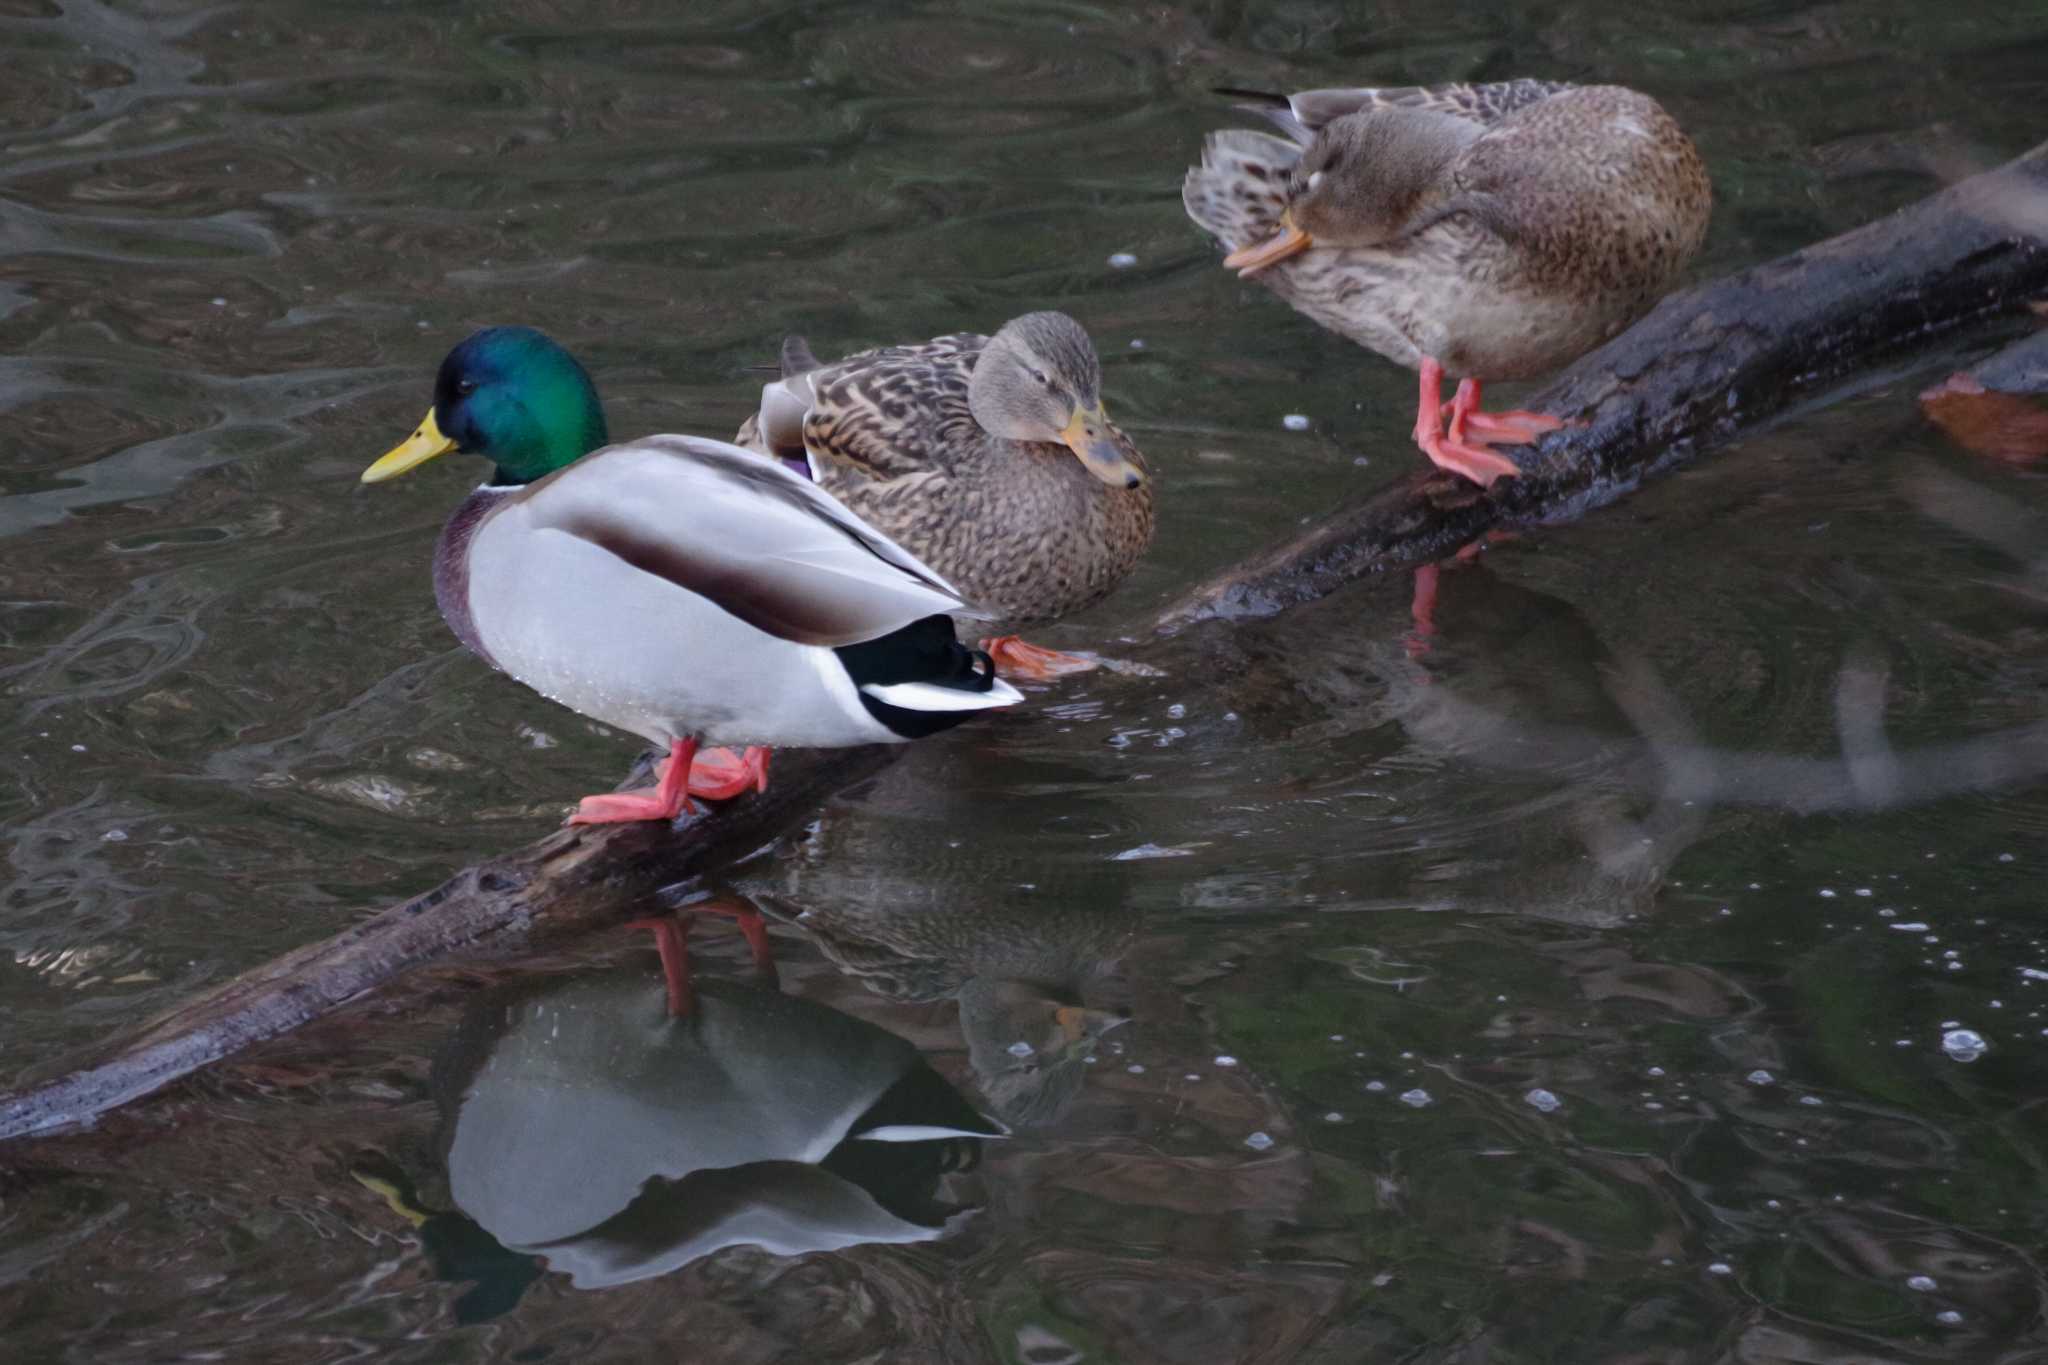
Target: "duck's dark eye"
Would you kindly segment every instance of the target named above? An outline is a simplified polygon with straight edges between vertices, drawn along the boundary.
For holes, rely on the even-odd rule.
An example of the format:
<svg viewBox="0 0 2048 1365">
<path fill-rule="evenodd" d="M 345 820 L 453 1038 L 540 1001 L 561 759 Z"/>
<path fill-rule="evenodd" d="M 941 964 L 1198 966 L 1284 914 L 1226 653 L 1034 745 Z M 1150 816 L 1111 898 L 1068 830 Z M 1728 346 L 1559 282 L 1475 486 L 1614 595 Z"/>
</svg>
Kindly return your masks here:
<svg viewBox="0 0 2048 1365">
<path fill-rule="evenodd" d="M 465 397 L 475 392 L 478 383 L 472 378 L 463 378 L 458 381 L 455 387 L 457 394 Z"/>
</svg>

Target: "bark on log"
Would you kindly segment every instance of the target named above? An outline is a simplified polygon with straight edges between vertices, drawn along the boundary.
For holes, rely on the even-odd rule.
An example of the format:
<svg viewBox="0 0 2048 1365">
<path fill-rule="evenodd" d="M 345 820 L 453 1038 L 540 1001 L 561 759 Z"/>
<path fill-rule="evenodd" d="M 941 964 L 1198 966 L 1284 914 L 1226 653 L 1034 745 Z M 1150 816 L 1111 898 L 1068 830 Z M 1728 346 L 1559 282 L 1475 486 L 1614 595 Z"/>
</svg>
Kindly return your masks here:
<svg viewBox="0 0 2048 1365">
<path fill-rule="evenodd" d="M 1889 217 L 1764 265 L 1669 297 L 1637 324 L 1577 362 L 1527 404 L 1581 423 L 1510 454 L 1525 472 L 1484 492 L 1464 481 L 1425 469 L 1183 594 L 1156 617 L 1156 630 L 1169 634 L 1208 618 L 1262 617 L 1317 600 L 1363 576 L 1440 558 L 1494 528 L 1572 520 L 1828 391 L 1859 370 L 1896 360 L 1974 321 L 2016 309 L 2048 289 L 2048 142 L 2009 163 L 1961 182 Z"/>
<path fill-rule="evenodd" d="M 1193 589 L 1157 618 L 1163 636 L 1205 619 L 1264 615 L 1316 600 L 1355 578 L 1444 556 L 1495 526 L 1565 521 L 1620 497 L 1646 478 L 1691 461 L 1871 365 L 1893 360 L 1972 321 L 2013 308 L 2048 287 L 2048 143 L 2015 161 L 1961 183 L 1887 219 L 1772 263 L 1675 296 L 1536 396 L 1533 405 L 1583 421 L 1517 456 L 1526 473 L 1485 493 L 1459 481 L 1425 473 L 1372 496 L 1307 533 Z M 727 802 L 668 831 L 636 825 L 558 832 L 522 850 L 490 859 L 325 941 L 282 956 L 152 1021 L 68 1075 L 0 1098 L 0 1140 L 85 1122 L 263 1039 L 277 1037 L 428 963 L 537 946 L 631 916 L 653 892 L 708 875 L 743 858 L 891 760 L 892 749 L 781 754 L 769 793 Z"/>
</svg>

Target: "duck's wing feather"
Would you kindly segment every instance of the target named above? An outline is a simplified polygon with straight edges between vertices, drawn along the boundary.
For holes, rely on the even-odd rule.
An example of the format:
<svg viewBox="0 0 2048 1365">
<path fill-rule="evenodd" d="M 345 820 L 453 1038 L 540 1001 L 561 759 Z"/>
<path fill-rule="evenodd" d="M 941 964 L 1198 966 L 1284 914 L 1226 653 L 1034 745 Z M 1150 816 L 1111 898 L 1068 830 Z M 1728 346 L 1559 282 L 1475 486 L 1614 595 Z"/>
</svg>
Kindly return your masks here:
<svg viewBox="0 0 2048 1365">
<path fill-rule="evenodd" d="M 826 365 L 815 361 L 800 337 L 785 341 L 782 379 L 764 386 L 761 407 L 736 438 L 740 444 L 764 453 L 807 457 L 816 479 L 835 471 L 877 481 L 927 475 L 953 460 L 980 431 L 967 406 L 967 385 L 987 336 L 960 332 L 921 343 L 874 348 Z"/>
<path fill-rule="evenodd" d="M 808 480 L 739 447 L 706 438 L 665 434 L 605 448 L 531 486 L 520 496 L 533 530 L 574 535 L 614 555 L 623 570 L 654 575 L 701 597 L 768 634 L 799 643 L 835 647 L 872 640 L 935 613 L 985 618 L 937 573 Z"/>
<path fill-rule="evenodd" d="M 1521 78 L 1502 82 L 1397 87 L 1329 88 L 1305 91 L 1286 96 L 1236 89 L 1218 91 L 1241 99 L 1242 106 L 1271 120 L 1298 144 L 1306 146 L 1318 130 L 1338 118 L 1371 107 L 1418 109 L 1453 115 L 1488 128 L 1520 110 L 1576 87 L 1570 83 Z"/>
<path fill-rule="evenodd" d="M 1659 288 L 1701 244 L 1710 210 L 1711 192 L 1698 152 L 1669 114 L 1652 97 L 1618 86 L 1584 86 L 1524 107 L 1485 132 L 1460 154 L 1451 174 L 1457 191 L 1430 212 L 1431 219 L 1466 213 L 1496 236 L 1515 245 L 1535 281 L 1583 276 L 1605 280 L 1611 289 L 1633 279 L 1645 290 Z"/>
<path fill-rule="evenodd" d="M 947 472 L 984 434 L 969 411 L 968 392 L 972 371 L 988 338 L 972 334 L 957 334 L 914 345 L 878 348 L 767 386 L 756 424 L 774 450 L 804 451 L 821 481 L 839 473 L 882 482 Z"/>
</svg>

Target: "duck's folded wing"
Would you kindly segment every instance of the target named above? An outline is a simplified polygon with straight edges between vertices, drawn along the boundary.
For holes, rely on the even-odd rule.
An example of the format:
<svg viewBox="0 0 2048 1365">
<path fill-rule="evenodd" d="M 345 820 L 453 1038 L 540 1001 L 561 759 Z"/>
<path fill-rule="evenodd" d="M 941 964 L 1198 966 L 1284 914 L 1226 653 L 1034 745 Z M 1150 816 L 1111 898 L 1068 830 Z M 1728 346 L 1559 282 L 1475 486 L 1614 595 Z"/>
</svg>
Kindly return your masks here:
<svg viewBox="0 0 2048 1365">
<path fill-rule="evenodd" d="M 802 426 L 802 443 L 816 472 L 822 462 L 880 481 L 947 471 L 981 447 L 983 433 L 971 414 L 968 394 L 978 349 L 962 344 L 986 339 L 964 335 L 911 346 L 894 347 L 849 360 L 809 376 L 808 407 Z"/>
<path fill-rule="evenodd" d="M 1331 88 L 1299 92 L 1287 98 L 1288 111 L 1299 125 L 1311 133 L 1338 118 L 1372 106 L 1428 110 L 1463 117 L 1487 127 L 1510 114 L 1575 87 L 1569 83 L 1524 78 L 1494 83 L 1368 88 Z"/>
<path fill-rule="evenodd" d="M 932 614 L 985 617 L 937 573 L 809 481 L 736 446 L 707 438 L 666 435 L 606 448 L 532 486 L 522 497 L 531 528 L 573 535 L 615 556 L 622 570 L 654 575 L 709 601 L 767 634 L 799 643 L 835 647 L 874 639 Z"/>
<path fill-rule="evenodd" d="M 1696 150 L 1670 115 L 1649 96 L 1618 86 L 1584 86 L 1524 108 L 1513 120 L 1482 135 L 1461 153 L 1452 170 L 1457 191 L 1433 212 L 1468 212 L 1497 236 L 1516 244 L 1536 274 L 1554 278 L 1590 276 L 1615 289 L 1631 278 L 1659 284 L 1697 248 L 1706 228 L 1711 196 Z"/>
</svg>

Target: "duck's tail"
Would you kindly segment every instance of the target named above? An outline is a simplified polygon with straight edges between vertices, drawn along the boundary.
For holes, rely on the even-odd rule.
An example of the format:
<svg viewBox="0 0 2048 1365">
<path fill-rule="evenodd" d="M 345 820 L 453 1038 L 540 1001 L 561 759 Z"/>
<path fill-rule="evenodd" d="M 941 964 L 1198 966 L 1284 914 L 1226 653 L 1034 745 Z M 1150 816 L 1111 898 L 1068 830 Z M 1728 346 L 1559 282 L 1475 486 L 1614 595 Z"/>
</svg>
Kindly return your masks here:
<svg viewBox="0 0 2048 1365">
<path fill-rule="evenodd" d="M 936 613 L 879 638 L 834 650 L 855 684 L 869 714 L 903 738 L 917 738 L 954 726 L 976 711 L 1011 705 L 1022 700 L 1022 694 L 995 675 L 994 663 L 986 652 L 959 643 L 951 616 Z"/>
<path fill-rule="evenodd" d="M 821 364 L 809 347 L 805 338 L 798 335 L 785 336 L 781 349 L 780 368 L 781 376 L 786 380 L 821 368 Z"/>
<path fill-rule="evenodd" d="M 815 477 L 809 466 L 803 432 L 803 424 L 813 402 L 813 388 L 807 376 L 822 366 L 802 336 L 790 335 L 783 340 L 778 368 L 779 378 L 763 385 L 760 408 L 742 427 L 736 443 L 753 450 L 779 458 L 795 472 Z"/>
<path fill-rule="evenodd" d="M 1228 252 L 1266 239 L 1278 232 L 1285 205 L 1285 178 L 1299 159 L 1300 148 L 1282 138 L 1247 129 L 1229 129 L 1210 134 L 1204 142 L 1201 166 L 1190 168 L 1183 183 L 1183 202 L 1190 219 L 1214 236 Z"/>
<path fill-rule="evenodd" d="M 1214 87 L 1214 93 L 1236 100 L 1236 107 L 1264 118 L 1271 122 L 1296 144 L 1305 147 L 1313 140 L 1313 133 L 1295 112 L 1293 101 L 1287 95 L 1234 87 Z"/>
</svg>

